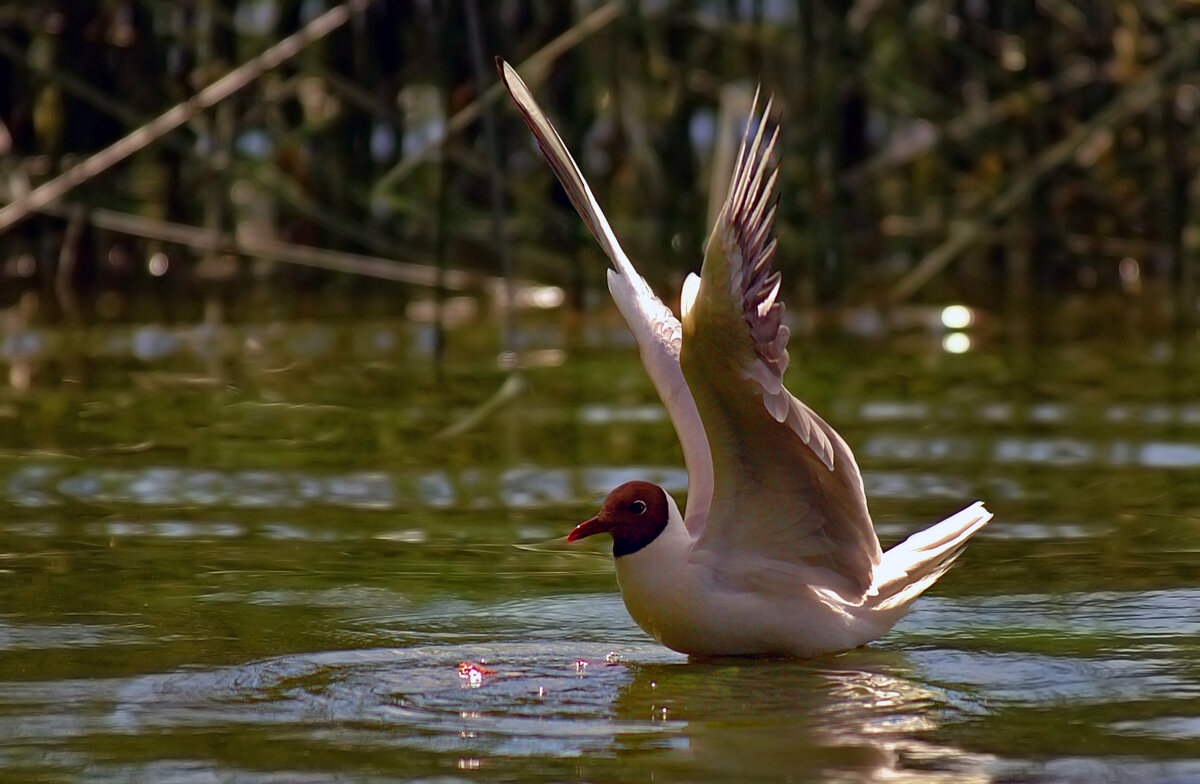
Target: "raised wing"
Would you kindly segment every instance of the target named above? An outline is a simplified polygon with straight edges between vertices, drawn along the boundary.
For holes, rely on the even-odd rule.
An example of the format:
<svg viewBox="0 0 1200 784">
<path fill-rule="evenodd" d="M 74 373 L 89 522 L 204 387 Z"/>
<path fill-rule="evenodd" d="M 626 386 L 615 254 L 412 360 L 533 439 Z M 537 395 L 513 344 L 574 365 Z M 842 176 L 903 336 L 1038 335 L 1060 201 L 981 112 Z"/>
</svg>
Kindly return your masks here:
<svg viewBox="0 0 1200 784">
<path fill-rule="evenodd" d="M 837 588 L 857 594 L 867 590 L 881 553 L 866 505 L 861 476 L 850 449 L 836 431 L 782 386 L 788 362 L 788 328 L 782 324 L 783 304 L 777 301 L 781 276 L 770 268 L 776 245 L 771 233 L 775 210 L 773 195 L 777 172 L 770 162 L 779 130 L 764 138 L 769 101 L 756 130 L 748 123 L 726 201 L 707 244 L 701 276 L 685 287 L 681 366 L 703 422 L 713 462 L 714 491 L 708 520 L 697 544 L 695 556 L 732 575 L 762 559 L 830 570 Z"/>
<path fill-rule="evenodd" d="M 635 337 L 644 366 L 666 408 L 681 444 L 689 480 L 688 498 L 685 517 L 691 527 L 698 529 L 707 515 L 713 488 L 712 462 L 699 413 L 680 368 L 681 324 L 653 293 L 629 261 L 577 165 L 563 142 L 515 70 L 498 57 L 497 66 L 505 85 L 538 143 L 542 152 L 577 211 L 613 264 L 608 273 L 608 285 L 615 302 Z"/>
</svg>

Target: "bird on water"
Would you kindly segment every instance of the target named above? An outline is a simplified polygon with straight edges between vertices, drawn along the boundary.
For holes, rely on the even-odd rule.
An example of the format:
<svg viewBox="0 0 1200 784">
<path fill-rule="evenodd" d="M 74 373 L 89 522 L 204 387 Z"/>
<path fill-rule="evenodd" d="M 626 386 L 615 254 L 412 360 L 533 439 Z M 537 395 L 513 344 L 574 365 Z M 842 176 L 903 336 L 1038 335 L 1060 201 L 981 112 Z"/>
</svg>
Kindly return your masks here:
<svg viewBox="0 0 1200 784">
<path fill-rule="evenodd" d="M 778 272 L 773 270 L 776 167 L 772 162 L 779 127 L 766 135 L 771 104 L 747 122 L 727 196 L 706 246 L 700 274 L 690 273 L 683 286 L 679 319 L 658 299 L 632 265 L 567 148 L 513 67 L 497 58 L 501 77 L 571 202 L 612 263 L 607 287 L 637 341 L 642 362 L 667 410 L 682 447 L 689 480 L 685 511 L 657 484 L 632 480 L 612 490 L 597 515 L 572 529 L 568 542 L 603 533 L 612 537 L 617 580 L 628 612 L 643 630 L 668 647 L 694 656 L 768 654 L 810 657 L 863 645 L 885 634 L 953 563 L 967 542 L 992 516 L 979 501 L 883 552 L 870 519 L 861 474 L 849 446 L 834 429 L 782 384 L 789 359 Z"/>
</svg>

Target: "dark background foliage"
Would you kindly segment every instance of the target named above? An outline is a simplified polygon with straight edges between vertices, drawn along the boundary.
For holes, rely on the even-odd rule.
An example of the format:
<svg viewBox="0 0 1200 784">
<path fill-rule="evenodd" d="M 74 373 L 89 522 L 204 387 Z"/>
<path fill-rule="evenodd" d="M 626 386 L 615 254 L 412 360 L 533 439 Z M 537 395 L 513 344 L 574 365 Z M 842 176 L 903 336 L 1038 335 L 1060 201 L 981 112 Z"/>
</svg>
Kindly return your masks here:
<svg viewBox="0 0 1200 784">
<path fill-rule="evenodd" d="M 38 291 L 48 313 L 120 318 L 144 306 L 191 318 L 205 301 L 248 312 L 266 291 L 289 290 L 352 313 L 363 301 L 405 302 L 412 286 L 379 287 L 370 277 L 304 267 L 294 248 L 318 248 L 414 265 L 413 281 L 473 288 L 498 275 L 562 285 L 581 306 L 604 270 L 497 83 L 490 59 L 497 53 L 519 66 L 578 156 L 629 250 L 657 285 L 668 290 L 697 265 L 708 222 L 716 127 L 737 96 L 761 82 L 783 127 L 779 258 L 794 307 L 959 300 L 1036 325 L 1042 313 L 1100 323 L 1133 307 L 1147 323 L 1183 323 L 1193 316 L 1197 233 L 1193 197 L 1200 96 L 1200 25 L 1191 2 L 1109 2 L 940 0 L 613 2 L 375 0 L 342 27 L 236 93 L 0 235 L 0 305 Z M 333 6 L 312 0 L 236 0 L 0 3 L 0 162 L 9 199 L 61 173 L 217 80 Z M 270 262 L 254 251 L 255 240 L 287 244 Z M 475 110 L 481 107 L 498 129 L 494 151 Z M 502 183 L 497 206 L 488 187 Z"/>
</svg>

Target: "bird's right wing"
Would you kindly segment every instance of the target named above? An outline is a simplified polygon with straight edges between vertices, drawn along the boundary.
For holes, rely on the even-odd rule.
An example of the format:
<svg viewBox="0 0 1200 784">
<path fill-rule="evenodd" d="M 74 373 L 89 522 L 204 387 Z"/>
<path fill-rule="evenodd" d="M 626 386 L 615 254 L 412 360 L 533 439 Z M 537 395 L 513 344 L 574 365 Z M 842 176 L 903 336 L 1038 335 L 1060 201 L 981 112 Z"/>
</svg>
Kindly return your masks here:
<svg viewBox="0 0 1200 784">
<path fill-rule="evenodd" d="M 827 577 L 822 579 L 849 597 L 869 590 L 881 553 L 868 511 L 861 475 L 851 451 L 836 431 L 784 387 L 783 376 L 789 362 L 787 326 L 783 322 L 780 273 L 771 270 L 776 244 L 772 234 L 777 170 L 772 161 L 778 129 L 768 136 L 770 102 L 761 115 L 749 118 L 728 195 L 708 243 L 699 279 L 685 287 L 681 367 L 700 413 L 709 442 L 715 482 L 709 518 L 696 545 L 696 556 L 734 581 L 752 580 L 772 569 L 822 569 Z"/>
<path fill-rule="evenodd" d="M 608 285 L 615 302 L 635 337 L 644 366 L 664 404 L 682 446 L 689 482 L 685 519 L 695 535 L 706 518 L 711 501 L 713 484 L 712 462 L 706 437 L 695 402 L 681 371 L 679 360 L 682 332 L 681 323 L 652 291 L 630 262 L 568 149 L 515 70 L 498 57 L 497 66 L 505 85 L 538 143 L 539 147 L 580 216 L 613 264 L 608 273 Z"/>
</svg>

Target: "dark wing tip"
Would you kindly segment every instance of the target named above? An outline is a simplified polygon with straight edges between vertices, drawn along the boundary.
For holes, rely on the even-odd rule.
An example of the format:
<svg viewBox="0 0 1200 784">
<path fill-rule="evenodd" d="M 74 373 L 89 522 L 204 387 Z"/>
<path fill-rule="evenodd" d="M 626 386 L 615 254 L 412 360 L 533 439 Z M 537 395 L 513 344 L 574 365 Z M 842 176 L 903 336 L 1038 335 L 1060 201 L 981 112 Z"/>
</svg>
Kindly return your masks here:
<svg viewBox="0 0 1200 784">
<path fill-rule="evenodd" d="M 784 305 L 776 300 L 781 286 L 780 274 L 771 267 L 777 244 L 772 232 L 778 203 L 775 191 L 779 169 L 773 159 L 779 136 L 779 125 L 774 125 L 769 137 L 764 139 L 773 104 L 773 97 L 769 97 L 760 115 L 758 108 L 758 94 L 756 90 L 753 110 L 747 121 L 722 219 L 740 254 L 742 274 L 733 278 L 740 283 L 740 291 L 734 290 L 734 295 L 741 298 L 743 309 L 757 356 L 780 377 L 787 366 L 787 327 L 782 325 Z"/>
<path fill-rule="evenodd" d="M 496 58 L 503 83 L 520 111 L 524 121 L 534 137 L 540 150 L 580 216 L 609 258 L 619 268 L 616 259 L 622 254 L 609 225 L 576 163 L 565 144 L 517 71 L 501 58 Z"/>
</svg>

